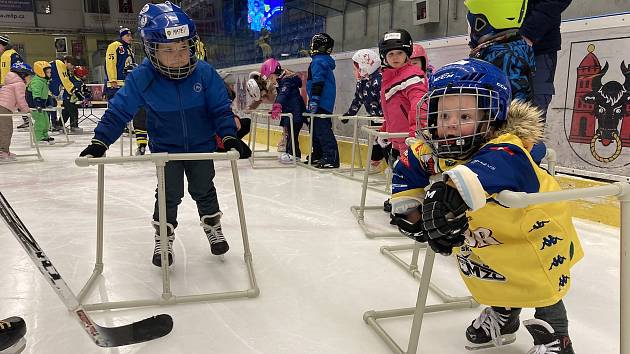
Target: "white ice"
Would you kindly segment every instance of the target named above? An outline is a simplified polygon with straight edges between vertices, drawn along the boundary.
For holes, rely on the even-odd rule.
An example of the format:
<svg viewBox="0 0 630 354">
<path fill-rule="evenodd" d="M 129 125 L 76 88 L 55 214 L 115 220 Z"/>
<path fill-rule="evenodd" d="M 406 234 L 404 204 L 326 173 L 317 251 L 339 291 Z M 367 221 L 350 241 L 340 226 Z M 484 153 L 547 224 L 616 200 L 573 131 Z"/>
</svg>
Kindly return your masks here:
<svg viewBox="0 0 630 354">
<path fill-rule="evenodd" d="M 304 169 L 253 170 L 245 160 L 238 163 L 256 277 L 262 292 L 258 298 L 90 313 L 100 325 L 122 325 L 159 313 L 169 313 L 174 319 L 174 330 L 166 337 L 146 343 L 108 350 L 97 348 L 83 332 L 4 225 L 0 226 L 0 245 L 3 270 L 0 274 L 0 318 L 16 315 L 24 316 L 28 326 L 26 353 L 292 353 L 387 353 L 391 351 L 362 319 L 364 311 L 414 306 L 419 283 L 379 252 L 380 246 L 409 243 L 404 239 L 366 239 L 348 208 L 359 203 L 361 183 Z M 74 291 L 82 287 L 93 269 L 96 233 L 96 167 L 79 168 L 72 161 L 91 139 L 91 134 L 71 136 L 72 146 L 44 148 L 45 162 L 0 165 L 0 189 Z M 107 166 L 106 174 L 104 275 L 90 298 L 90 302 L 159 298 L 162 289 L 160 270 L 152 265 L 153 231 L 150 223 L 154 200 L 155 170 L 151 164 Z M 569 315 L 571 336 L 577 353 L 617 353 L 619 349 L 619 229 L 575 220 L 587 256 L 572 271 L 573 286 L 565 300 Z M 171 270 L 173 294 L 178 295 L 246 289 L 247 281 L 231 174 L 227 162 L 217 162 L 215 183 L 224 215 L 222 225 L 232 247 L 222 263 L 211 254 L 199 222 L 195 204 L 187 194 L 180 207 L 175 247 L 175 263 Z M 464 330 L 478 314 L 481 308 L 426 314 L 420 340 L 420 353 L 464 353 Z M 437 257 L 433 281 L 452 295 L 467 295 L 452 258 Z M 412 318 L 405 317 L 381 321 L 402 347 L 406 348 Z M 476 353 L 526 353 L 533 341 L 522 326 L 514 344 L 498 349 L 481 350 Z M 15 132 L 13 148 L 16 153 L 26 153 L 26 133 Z M 380 210 L 366 213 L 367 223 L 387 224 L 387 215 Z M 368 192 L 368 204 L 381 205 L 385 195 Z M 521 320 L 533 317 L 533 311 L 524 309 Z M 120 150 L 115 144 L 110 151 L 115 156 Z M 430 294 L 429 303 L 439 301 Z M 401 253 L 410 260 L 411 252 Z"/>
</svg>

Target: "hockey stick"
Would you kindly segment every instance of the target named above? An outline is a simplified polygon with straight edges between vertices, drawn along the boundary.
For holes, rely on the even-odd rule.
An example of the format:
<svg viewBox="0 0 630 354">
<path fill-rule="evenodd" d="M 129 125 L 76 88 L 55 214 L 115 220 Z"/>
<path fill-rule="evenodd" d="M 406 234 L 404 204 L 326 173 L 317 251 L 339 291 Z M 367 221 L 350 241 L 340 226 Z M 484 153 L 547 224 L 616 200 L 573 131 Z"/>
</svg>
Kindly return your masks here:
<svg viewBox="0 0 630 354">
<path fill-rule="evenodd" d="M 40 247 L 4 197 L 0 192 L 0 215 L 26 252 L 66 306 L 68 310 L 72 312 L 83 328 L 97 346 L 104 347 L 115 347 L 144 342 L 165 336 L 172 331 L 173 324 L 172 318 L 167 314 L 162 314 L 123 326 L 115 327 L 102 327 L 94 323 L 79 303 L 76 297 Z"/>
</svg>

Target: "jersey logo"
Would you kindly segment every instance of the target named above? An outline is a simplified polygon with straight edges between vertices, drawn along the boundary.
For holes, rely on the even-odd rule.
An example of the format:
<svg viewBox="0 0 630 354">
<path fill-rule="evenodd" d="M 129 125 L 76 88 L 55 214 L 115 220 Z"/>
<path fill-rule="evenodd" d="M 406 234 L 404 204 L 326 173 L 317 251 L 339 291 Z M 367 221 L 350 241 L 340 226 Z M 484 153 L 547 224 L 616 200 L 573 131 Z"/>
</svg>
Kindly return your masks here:
<svg viewBox="0 0 630 354">
<path fill-rule="evenodd" d="M 436 192 L 435 190 L 431 191 L 430 191 L 426 193 L 425 199 L 428 198 L 433 198 Z"/>
<path fill-rule="evenodd" d="M 503 244 L 495 239 L 492 235 L 492 230 L 484 228 L 479 228 L 473 231 L 465 233 L 465 240 L 467 245 L 473 248 L 482 248 L 493 245 L 498 245 Z"/>
<path fill-rule="evenodd" d="M 403 152 L 404 153 L 400 155 L 399 160 L 406 168 L 410 168 L 410 165 L 408 157 L 408 152 L 407 150 Z"/>
<path fill-rule="evenodd" d="M 202 84 L 198 82 L 193 85 L 193 90 L 198 93 L 202 91 Z"/>
<path fill-rule="evenodd" d="M 567 285 L 569 281 L 570 277 L 566 275 L 563 274 L 559 279 L 559 286 L 558 291 L 561 291 L 563 287 Z"/>
<path fill-rule="evenodd" d="M 125 55 L 125 50 L 124 45 L 123 47 L 122 45 L 118 47 L 118 50 L 119 54 L 123 55 L 124 53 Z"/>
<path fill-rule="evenodd" d="M 544 251 L 545 247 L 550 247 L 556 244 L 559 240 L 563 240 L 563 239 L 552 235 L 548 235 L 548 236 L 543 238 L 542 243 L 542 247 L 539 249 Z"/>
<path fill-rule="evenodd" d="M 552 270 L 553 267 L 557 267 L 563 264 L 566 259 L 566 257 L 559 255 L 557 255 L 552 261 L 550 266 L 548 270 Z"/>
<path fill-rule="evenodd" d="M 539 220 L 541 221 L 536 221 L 535 224 L 532 225 L 532 229 L 529 230 L 530 233 L 535 230 L 537 230 L 543 228 L 545 225 L 546 224 L 550 222 L 550 220 Z"/>
<path fill-rule="evenodd" d="M 504 282 L 507 281 L 507 278 L 501 274 L 497 272 L 485 264 L 476 262 L 470 259 L 469 260 L 469 256 L 463 256 L 462 254 L 458 254 L 457 257 L 461 273 L 465 276 L 470 278 L 474 277 L 480 279 L 480 280 Z"/>
<path fill-rule="evenodd" d="M 514 156 L 516 154 L 508 147 L 498 146 L 494 146 L 489 148 L 491 150 L 499 151 L 503 151 L 507 152 L 510 156 Z"/>
</svg>

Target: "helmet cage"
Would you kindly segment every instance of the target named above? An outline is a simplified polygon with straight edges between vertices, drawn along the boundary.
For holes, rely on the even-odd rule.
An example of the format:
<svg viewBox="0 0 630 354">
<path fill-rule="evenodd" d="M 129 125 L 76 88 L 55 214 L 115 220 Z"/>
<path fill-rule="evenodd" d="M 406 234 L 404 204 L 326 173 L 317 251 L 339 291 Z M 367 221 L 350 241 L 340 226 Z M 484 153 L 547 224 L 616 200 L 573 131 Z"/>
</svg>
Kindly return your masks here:
<svg viewBox="0 0 630 354">
<path fill-rule="evenodd" d="M 430 147 L 434 155 L 443 158 L 463 159 L 469 156 L 485 143 L 492 127 L 496 126 L 501 111 L 499 94 L 496 90 L 474 87 L 454 87 L 450 86 L 432 90 L 427 93 L 418 104 L 416 119 L 417 127 L 416 136 L 421 136 Z M 440 99 L 449 96 L 459 97 L 459 104 L 454 108 L 444 110 L 439 104 Z M 458 117 L 455 124 L 455 134 L 440 136 L 437 129 L 442 128 L 442 134 L 453 131 L 452 123 L 441 119 L 447 113 L 454 114 Z M 462 122 L 459 112 L 464 111 L 469 111 L 472 109 L 477 112 L 475 122 Z M 466 96 L 475 97 L 475 107 L 464 107 L 461 99 Z M 474 124 L 474 129 L 464 128 L 466 124 Z M 463 130 L 472 131 L 465 134 Z"/>
<path fill-rule="evenodd" d="M 167 78 L 175 80 L 183 79 L 189 76 L 194 70 L 197 64 L 196 47 L 196 43 L 198 39 L 197 35 L 177 41 L 167 42 L 160 42 L 147 40 L 143 40 L 143 45 L 145 53 L 154 68 Z M 172 43 L 176 43 L 179 42 L 186 42 L 189 54 L 189 63 L 181 67 L 170 67 L 163 64 L 159 61 L 157 55 L 159 52 L 165 50 L 159 48 L 160 44 Z"/>
</svg>

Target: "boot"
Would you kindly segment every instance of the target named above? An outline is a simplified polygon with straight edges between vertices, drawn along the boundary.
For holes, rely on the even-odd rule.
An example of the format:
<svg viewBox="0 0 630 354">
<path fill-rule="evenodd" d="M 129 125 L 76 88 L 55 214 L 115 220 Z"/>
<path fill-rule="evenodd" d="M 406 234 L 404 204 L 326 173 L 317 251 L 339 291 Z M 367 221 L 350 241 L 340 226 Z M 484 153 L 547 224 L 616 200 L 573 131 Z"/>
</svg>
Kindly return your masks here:
<svg viewBox="0 0 630 354">
<path fill-rule="evenodd" d="M 145 155 L 146 151 L 146 144 L 138 144 L 137 151 L 136 149 L 135 155 L 138 156 Z"/>
<path fill-rule="evenodd" d="M 156 221 L 152 221 L 152 225 L 155 229 L 155 233 L 154 237 L 155 241 L 154 254 L 153 252 L 152 263 L 156 266 L 160 268 L 162 264 L 161 259 L 161 251 L 160 228 L 160 223 Z M 174 233 L 174 229 L 173 224 L 167 223 L 167 230 L 168 246 L 167 250 L 168 260 L 168 265 L 171 266 L 174 260 L 174 254 L 172 246 L 175 237 Z"/>
<path fill-rule="evenodd" d="M 574 354 L 571 341 L 569 337 L 564 335 L 557 335 L 552 327 L 548 323 L 543 320 L 537 319 L 531 319 L 522 322 L 534 339 L 534 346 L 526 353 L 531 354 Z"/>
<path fill-rule="evenodd" d="M 24 336 L 26 332 L 26 323 L 22 318 L 14 316 L 0 321 L 0 353 L 5 354 L 5 353 L 10 354 L 22 352 L 26 343 Z"/>
<path fill-rule="evenodd" d="M 466 337 L 469 342 L 465 349 L 474 350 L 500 346 L 513 343 L 516 339 L 516 331 L 518 330 L 520 323 L 519 319 L 520 309 L 511 309 L 487 307 L 482 312 L 478 318 L 473 321 L 466 331 Z"/>
<path fill-rule="evenodd" d="M 210 244 L 211 252 L 214 255 L 223 255 L 229 250 L 229 246 L 222 232 L 220 221 L 222 214 L 220 211 L 210 215 L 206 215 L 201 217 L 201 226 L 202 226 Z"/>
</svg>

